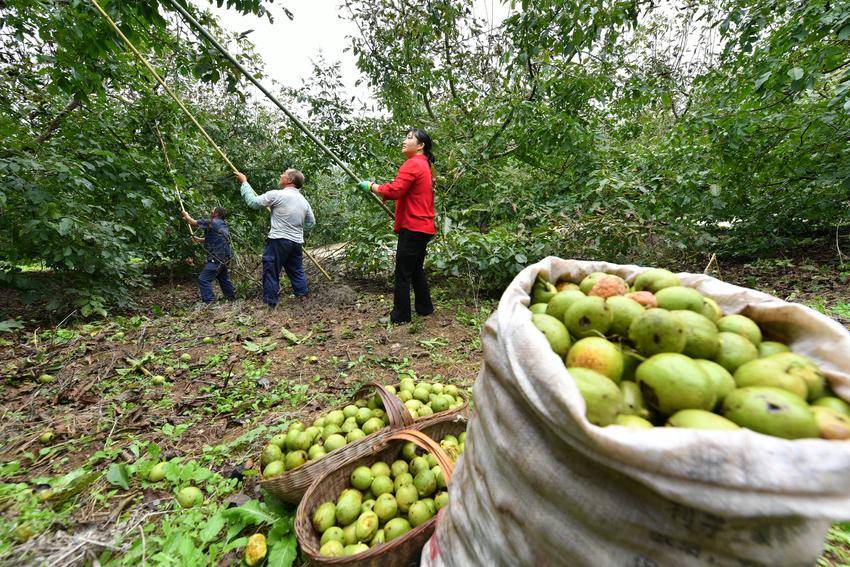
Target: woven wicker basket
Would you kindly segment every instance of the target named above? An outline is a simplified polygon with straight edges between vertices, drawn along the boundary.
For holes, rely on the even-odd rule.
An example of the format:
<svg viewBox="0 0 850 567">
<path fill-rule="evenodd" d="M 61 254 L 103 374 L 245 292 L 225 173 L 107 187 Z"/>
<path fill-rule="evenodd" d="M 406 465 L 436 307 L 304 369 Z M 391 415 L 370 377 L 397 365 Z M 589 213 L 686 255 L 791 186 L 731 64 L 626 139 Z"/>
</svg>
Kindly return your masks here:
<svg viewBox="0 0 850 567">
<path fill-rule="evenodd" d="M 353 397 L 357 398 L 365 390 L 374 388 L 380 396 L 389 421 L 388 426 L 372 434 L 341 447 L 314 461 L 310 461 L 299 467 L 272 478 L 260 482 L 261 486 L 276 497 L 286 502 L 297 504 L 307 489 L 317 478 L 351 460 L 371 453 L 374 444 L 384 439 L 394 431 L 413 425 L 414 421 L 408 410 L 399 399 L 378 382 L 372 382 L 362 387 Z M 341 409 L 351 402 L 347 402 L 328 410 Z"/>
<path fill-rule="evenodd" d="M 299 467 L 272 478 L 260 482 L 261 486 L 276 497 L 286 502 L 297 504 L 309 486 L 319 477 L 351 460 L 370 454 L 373 446 L 398 429 L 412 427 L 418 430 L 433 422 L 449 418 L 455 415 L 465 415 L 469 403 L 465 396 L 459 394 L 458 397 L 463 401 L 462 405 L 454 409 L 443 411 L 424 418 L 417 419 L 415 423 L 406 407 L 399 398 L 387 391 L 384 386 L 376 381 L 363 386 L 353 397 L 357 398 L 364 390 L 375 388 L 382 400 L 389 422 L 389 426 L 331 452 L 317 460 L 308 462 Z M 337 409 L 341 409 L 351 402 L 347 402 L 328 410 L 323 410 L 323 413 Z"/>
<path fill-rule="evenodd" d="M 466 429 L 466 421 L 462 416 L 452 415 L 439 420 L 429 420 L 421 425 L 421 430 L 407 430 L 397 431 L 373 446 L 372 454 L 348 462 L 320 478 L 308 489 L 296 512 L 295 527 L 296 535 L 303 552 L 307 555 L 313 565 L 340 567 L 402 567 L 419 564 L 419 557 L 424 544 L 433 534 L 436 524 L 436 516 L 402 536 L 356 555 L 344 557 L 328 557 L 319 554 L 320 538 L 313 528 L 311 520 L 314 510 L 324 502 L 336 500 L 341 491 L 349 486 L 351 472 L 359 466 L 372 464 L 380 460 L 390 464 L 399 457 L 405 441 L 412 441 L 433 454 L 443 471 L 446 482 L 450 482 L 453 465 L 452 461 L 434 440 L 449 434 L 457 435 Z"/>
</svg>

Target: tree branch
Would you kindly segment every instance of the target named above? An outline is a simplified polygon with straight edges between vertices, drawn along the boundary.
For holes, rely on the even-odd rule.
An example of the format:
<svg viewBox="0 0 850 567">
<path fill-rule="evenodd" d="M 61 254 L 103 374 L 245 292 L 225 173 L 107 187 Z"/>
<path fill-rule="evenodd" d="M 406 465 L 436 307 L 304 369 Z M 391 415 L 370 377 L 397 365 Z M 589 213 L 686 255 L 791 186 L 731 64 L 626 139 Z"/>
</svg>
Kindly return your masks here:
<svg viewBox="0 0 850 567">
<path fill-rule="evenodd" d="M 35 146 L 40 145 L 50 138 L 59 127 L 64 119 L 72 112 L 82 104 L 81 100 L 75 97 L 66 105 L 66 107 L 58 113 L 48 125 L 46 129 L 37 137 L 33 144 Z"/>
</svg>

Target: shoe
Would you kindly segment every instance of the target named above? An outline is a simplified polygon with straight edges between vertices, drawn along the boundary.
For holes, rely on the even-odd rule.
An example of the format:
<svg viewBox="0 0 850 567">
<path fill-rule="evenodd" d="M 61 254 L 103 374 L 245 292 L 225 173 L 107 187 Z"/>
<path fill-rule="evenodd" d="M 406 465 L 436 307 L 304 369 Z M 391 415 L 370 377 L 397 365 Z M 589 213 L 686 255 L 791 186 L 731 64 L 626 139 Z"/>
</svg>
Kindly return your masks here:
<svg viewBox="0 0 850 567">
<path fill-rule="evenodd" d="M 390 323 L 390 317 L 388 316 L 383 316 L 378 319 L 379 324 L 385 325 Z"/>
</svg>

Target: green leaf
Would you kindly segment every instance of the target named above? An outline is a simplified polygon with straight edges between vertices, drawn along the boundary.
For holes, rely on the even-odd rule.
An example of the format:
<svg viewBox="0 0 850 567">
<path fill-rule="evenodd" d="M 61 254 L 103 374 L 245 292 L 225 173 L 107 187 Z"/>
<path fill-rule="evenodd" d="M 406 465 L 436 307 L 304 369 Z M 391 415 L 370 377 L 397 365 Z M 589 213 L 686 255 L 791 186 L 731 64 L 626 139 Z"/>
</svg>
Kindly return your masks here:
<svg viewBox="0 0 850 567">
<path fill-rule="evenodd" d="M 291 532 L 293 524 L 291 516 L 286 518 L 282 518 L 276 521 L 268 533 L 267 540 L 268 545 L 271 546 L 278 542 Z"/>
<path fill-rule="evenodd" d="M 203 543 L 207 543 L 213 541 L 225 525 L 226 521 L 223 513 L 219 512 L 207 520 L 199 535 L 200 538 Z"/>
<path fill-rule="evenodd" d="M 767 71 L 758 78 L 755 84 L 755 90 L 759 90 L 770 77 L 772 75 L 772 71 Z"/>
<path fill-rule="evenodd" d="M 268 555 L 267 564 L 268 567 L 291 567 L 297 555 L 297 543 L 295 535 L 291 533 L 279 540 L 271 547 Z"/>
<path fill-rule="evenodd" d="M 126 464 L 122 463 L 112 463 L 109 468 L 106 477 L 107 481 L 126 490 L 129 489 L 129 479 Z"/>
<path fill-rule="evenodd" d="M 788 71 L 788 76 L 794 80 L 800 80 L 804 75 L 804 70 L 798 67 L 795 67 Z"/>
<path fill-rule="evenodd" d="M 262 504 L 256 500 L 251 500 L 240 506 L 224 511 L 223 513 L 229 522 L 238 522 L 246 525 L 269 524 L 273 524 L 277 519 L 274 515 L 270 514 Z"/>
<path fill-rule="evenodd" d="M 838 35 L 838 39 L 841 40 L 845 40 L 850 39 L 850 25 L 846 25 L 839 31 Z"/>
<path fill-rule="evenodd" d="M 232 541 L 222 549 L 222 553 L 225 554 L 230 551 L 237 548 L 246 546 L 249 538 L 247 536 L 243 536 Z"/>
<path fill-rule="evenodd" d="M 24 325 L 19 321 L 12 319 L 8 319 L 0 322 L 0 332 L 11 332 L 16 329 L 24 328 Z"/>
</svg>

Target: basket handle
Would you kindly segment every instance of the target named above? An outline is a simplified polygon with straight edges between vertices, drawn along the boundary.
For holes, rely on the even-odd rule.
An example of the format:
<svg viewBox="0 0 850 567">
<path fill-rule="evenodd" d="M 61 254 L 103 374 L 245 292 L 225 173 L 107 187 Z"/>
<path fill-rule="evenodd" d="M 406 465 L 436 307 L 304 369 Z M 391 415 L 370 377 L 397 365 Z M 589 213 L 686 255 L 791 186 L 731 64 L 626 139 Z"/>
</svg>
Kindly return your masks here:
<svg viewBox="0 0 850 567">
<path fill-rule="evenodd" d="M 449 483 L 453 472 L 454 464 L 452 460 L 437 442 L 427 435 L 418 430 L 404 429 L 393 433 L 384 439 L 385 443 L 392 440 L 402 440 L 412 442 L 432 454 L 435 458 L 443 473 L 446 483 Z"/>
<path fill-rule="evenodd" d="M 374 388 L 377 392 L 383 403 L 388 419 L 390 428 L 409 427 L 413 425 L 414 420 L 408 409 L 398 397 L 390 393 L 383 385 L 376 381 L 365 384 L 354 396 L 358 395 L 363 391 L 367 389 Z"/>
</svg>

